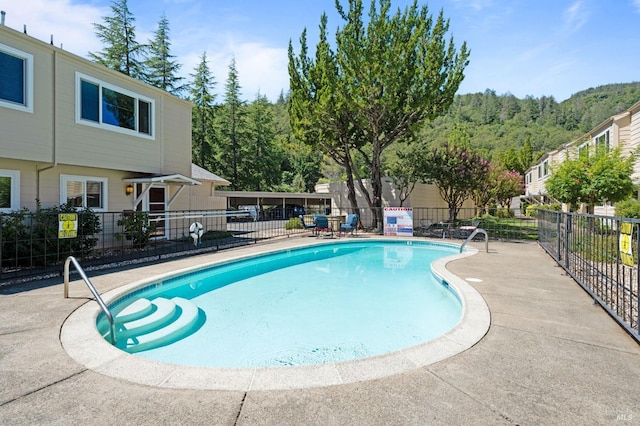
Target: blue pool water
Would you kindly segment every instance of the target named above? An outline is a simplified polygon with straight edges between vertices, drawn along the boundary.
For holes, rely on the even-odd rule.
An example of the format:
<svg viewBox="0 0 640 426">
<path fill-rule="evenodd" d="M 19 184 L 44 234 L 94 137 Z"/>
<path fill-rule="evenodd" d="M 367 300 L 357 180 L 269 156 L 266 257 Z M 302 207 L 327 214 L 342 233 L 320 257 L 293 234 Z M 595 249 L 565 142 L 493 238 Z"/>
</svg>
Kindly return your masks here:
<svg viewBox="0 0 640 426">
<path fill-rule="evenodd" d="M 457 253 L 457 247 L 417 241 L 358 241 L 327 244 L 275 253 L 213 267 L 156 283 L 136 293 L 136 297 L 154 298 L 161 295 L 166 298 L 179 297 L 190 300 L 198 307 L 201 317 L 194 333 L 168 345 L 136 353 L 139 357 L 183 365 L 223 367 L 265 367 L 332 363 L 374 356 L 416 345 L 440 336 L 454 327 L 461 317 L 461 303 L 454 291 L 432 274 L 430 265 L 436 259 Z"/>
</svg>

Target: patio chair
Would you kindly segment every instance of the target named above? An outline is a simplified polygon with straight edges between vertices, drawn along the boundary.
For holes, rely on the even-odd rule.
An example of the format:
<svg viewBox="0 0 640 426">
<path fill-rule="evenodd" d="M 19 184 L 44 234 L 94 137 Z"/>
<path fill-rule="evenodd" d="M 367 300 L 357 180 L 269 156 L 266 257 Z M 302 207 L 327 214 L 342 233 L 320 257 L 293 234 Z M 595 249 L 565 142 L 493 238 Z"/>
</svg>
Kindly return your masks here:
<svg viewBox="0 0 640 426">
<path fill-rule="evenodd" d="M 444 232 L 443 227 L 429 219 L 421 219 L 420 222 L 420 226 L 418 230 L 421 236 L 430 237 L 442 237 Z"/>
<path fill-rule="evenodd" d="M 318 214 L 319 215 L 315 215 L 315 230 L 316 236 L 320 236 L 322 232 L 326 233 L 330 233 L 331 237 L 333 237 L 333 229 L 330 225 L 327 216 Z"/>
<path fill-rule="evenodd" d="M 314 223 L 309 223 L 311 224 L 305 223 L 304 217 L 303 215 L 299 215 L 299 218 L 302 224 L 304 230 L 309 229 L 313 230 L 312 231 L 312 234 L 315 234 L 315 230 L 316 226 L 315 221 L 315 214 L 314 217 Z"/>
<path fill-rule="evenodd" d="M 476 230 L 480 222 L 480 220 L 473 220 L 470 225 L 461 226 L 455 229 L 455 236 L 459 238 L 467 238 L 472 232 Z"/>
<path fill-rule="evenodd" d="M 340 224 L 340 228 L 339 230 L 340 232 L 345 234 L 349 231 L 353 237 L 355 231 L 357 230 L 358 218 L 360 217 L 356 214 L 348 214 L 347 218 L 345 223 Z"/>
</svg>

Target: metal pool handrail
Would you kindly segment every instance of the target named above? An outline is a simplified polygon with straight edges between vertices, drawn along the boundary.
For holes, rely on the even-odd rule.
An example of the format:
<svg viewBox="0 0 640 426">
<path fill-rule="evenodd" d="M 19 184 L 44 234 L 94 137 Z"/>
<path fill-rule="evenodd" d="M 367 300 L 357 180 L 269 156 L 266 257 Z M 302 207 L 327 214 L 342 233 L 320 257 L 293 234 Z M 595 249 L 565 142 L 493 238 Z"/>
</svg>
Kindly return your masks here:
<svg viewBox="0 0 640 426">
<path fill-rule="evenodd" d="M 80 275 L 94 296 L 96 301 L 106 316 L 110 324 L 110 340 L 112 344 L 116 344 L 115 328 L 113 316 L 106 305 L 78 262 L 73 256 L 68 256 L 64 265 L 64 297 L 69 298 L 69 264 L 72 262 Z"/>
<path fill-rule="evenodd" d="M 487 231 L 481 228 L 476 228 L 466 239 L 462 244 L 460 247 L 460 252 L 461 254 L 466 244 L 473 239 L 474 236 L 479 233 L 484 234 L 485 240 L 485 249 L 488 254 L 488 236 Z"/>
</svg>

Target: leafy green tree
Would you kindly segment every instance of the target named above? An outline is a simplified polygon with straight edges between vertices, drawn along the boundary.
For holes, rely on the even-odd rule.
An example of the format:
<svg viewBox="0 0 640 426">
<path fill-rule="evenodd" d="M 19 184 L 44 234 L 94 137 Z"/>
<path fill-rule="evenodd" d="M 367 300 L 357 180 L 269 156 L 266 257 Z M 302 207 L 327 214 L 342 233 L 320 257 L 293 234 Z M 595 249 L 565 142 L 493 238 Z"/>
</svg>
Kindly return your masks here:
<svg viewBox="0 0 640 426">
<path fill-rule="evenodd" d="M 420 156 L 418 151 L 417 159 L 420 165 L 420 178 L 422 182 L 436 185 L 442 198 L 449 206 L 449 222 L 455 222 L 457 215 L 465 200 L 489 178 L 490 163 L 478 152 L 464 146 L 446 144 L 442 146 L 424 150 Z"/>
<path fill-rule="evenodd" d="M 497 169 L 492 179 L 489 180 L 494 182 L 490 192 L 497 205 L 505 208 L 509 208 L 512 198 L 524 194 L 524 183 L 522 175 L 519 172 L 502 169 Z"/>
<path fill-rule="evenodd" d="M 217 169 L 213 163 L 213 150 L 212 146 L 215 140 L 214 117 L 214 105 L 216 95 L 213 91 L 216 83 L 207 63 L 206 52 L 203 52 L 198 65 L 191 76 L 193 80 L 190 86 L 189 95 L 189 100 L 193 103 L 192 116 L 192 156 L 193 162 L 199 166 L 209 170 L 213 170 Z"/>
<path fill-rule="evenodd" d="M 404 149 L 397 149 L 395 158 L 391 159 L 388 163 L 387 175 L 391 178 L 394 185 L 399 190 L 398 197 L 401 207 L 410 195 L 419 179 L 419 171 L 418 169 L 419 163 L 415 161 L 413 153 L 405 147 Z"/>
<path fill-rule="evenodd" d="M 336 0 L 336 9 L 345 23 L 336 33 L 336 53 L 332 52 L 326 36 L 326 14 L 321 17 L 320 36 L 315 61 L 307 57 L 306 31 L 302 34 L 300 55 L 296 57 L 290 43 L 289 50 L 292 128 L 298 128 L 303 140 L 321 144 L 323 150 L 346 169 L 349 197 L 353 205 L 355 188 L 350 180 L 354 174 L 361 191 L 372 209 L 375 225 L 381 220 L 379 214 L 382 203 L 382 153 L 395 142 L 411 136 L 419 125 L 440 115 L 447 111 L 464 76 L 463 72 L 468 63 L 468 53 L 465 42 L 458 53 L 452 40 L 444 39 L 450 25 L 442 13 L 434 20 L 426 6 L 418 7 L 417 0 L 404 10 L 391 14 L 391 0 L 372 0 L 366 25 L 363 19 L 362 0 L 348 0 L 348 11 Z M 367 166 L 371 183 L 371 192 L 365 187 L 354 163 L 354 149 Z"/>
<path fill-rule="evenodd" d="M 154 39 L 149 43 L 148 56 L 144 63 L 146 71 L 145 74 L 145 81 L 149 84 L 162 89 L 177 96 L 184 92 L 188 87 L 183 82 L 184 78 L 177 75 L 182 65 L 173 59 L 176 57 L 170 54 L 170 48 L 171 44 L 169 36 L 169 22 L 164 14 L 158 24 Z"/>
<path fill-rule="evenodd" d="M 136 41 L 134 24 L 135 18 L 128 8 L 127 0 L 112 0 L 111 7 L 112 15 L 103 17 L 104 24 L 93 23 L 98 38 L 105 46 L 101 52 L 93 53 L 89 51 L 89 57 L 95 61 L 109 68 L 120 72 L 132 77 L 140 79 L 144 74 L 144 68 L 140 58 L 144 56 L 146 46 L 140 44 Z"/>
<path fill-rule="evenodd" d="M 243 190 L 250 186 L 249 177 L 253 172 L 247 163 L 247 159 L 254 153 L 249 153 L 247 141 L 248 136 L 247 115 L 246 103 L 240 99 L 240 86 L 234 58 L 230 61 L 228 77 L 225 86 L 225 100 L 217 117 L 217 123 L 220 133 L 216 152 L 216 156 L 222 172 L 231 181 L 230 190 Z"/>
<path fill-rule="evenodd" d="M 631 176 L 633 172 L 634 154 L 623 158 L 619 149 L 609 151 L 603 146 L 599 146 L 590 150 L 586 150 L 574 158 L 567 159 L 553 169 L 551 175 L 545 182 L 545 188 L 550 197 L 554 198 L 573 207 L 577 207 L 581 202 L 587 206 L 587 212 L 593 214 L 595 205 L 606 201 L 615 202 L 623 200 L 631 195 L 635 189 Z"/>
</svg>

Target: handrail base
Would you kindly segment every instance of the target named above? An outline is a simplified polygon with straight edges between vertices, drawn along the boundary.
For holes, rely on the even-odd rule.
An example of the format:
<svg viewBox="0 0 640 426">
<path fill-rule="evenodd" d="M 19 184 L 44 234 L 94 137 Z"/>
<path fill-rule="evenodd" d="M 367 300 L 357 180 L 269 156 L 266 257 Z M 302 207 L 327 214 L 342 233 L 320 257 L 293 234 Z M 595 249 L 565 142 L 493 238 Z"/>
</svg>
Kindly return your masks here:
<svg viewBox="0 0 640 426">
<path fill-rule="evenodd" d="M 487 253 L 489 252 L 488 247 L 488 235 L 487 231 L 481 228 L 476 228 L 466 239 L 462 244 L 460 247 L 460 252 L 461 254 L 466 244 L 470 241 L 479 233 L 483 234 L 485 238 L 485 250 Z"/>
</svg>

